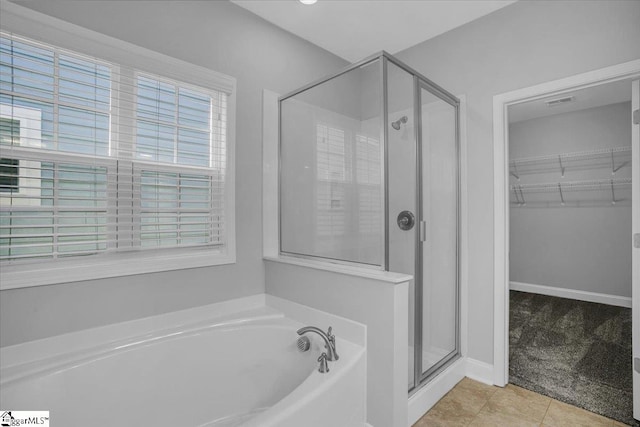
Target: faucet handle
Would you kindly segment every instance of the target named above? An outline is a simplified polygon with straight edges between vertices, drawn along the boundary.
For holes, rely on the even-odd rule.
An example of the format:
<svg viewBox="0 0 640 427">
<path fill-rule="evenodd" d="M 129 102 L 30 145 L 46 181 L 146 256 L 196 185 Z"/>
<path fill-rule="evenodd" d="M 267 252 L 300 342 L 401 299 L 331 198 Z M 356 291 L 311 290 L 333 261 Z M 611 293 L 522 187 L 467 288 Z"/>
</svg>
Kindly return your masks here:
<svg viewBox="0 0 640 427">
<path fill-rule="evenodd" d="M 335 337 L 332 333 L 332 328 L 333 327 L 329 326 L 327 334 L 328 339 L 335 345 Z"/>
<path fill-rule="evenodd" d="M 335 335 L 332 334 L 332 329 L 331 325 L 328 329 L 327 336 L 333 351 L 333 358 L 330 360 L 334 361 L 339 359 L 339 357 L 336 350 L 336 339 Z"/>
<path fill-rule="evenodd" d="M 321 373 L 325 373 L 329 372 L 329 369 L 327 361 L 327 355 L 324 351 L 317 360 L 320 364 L 318 371 Z"/>
</svg>

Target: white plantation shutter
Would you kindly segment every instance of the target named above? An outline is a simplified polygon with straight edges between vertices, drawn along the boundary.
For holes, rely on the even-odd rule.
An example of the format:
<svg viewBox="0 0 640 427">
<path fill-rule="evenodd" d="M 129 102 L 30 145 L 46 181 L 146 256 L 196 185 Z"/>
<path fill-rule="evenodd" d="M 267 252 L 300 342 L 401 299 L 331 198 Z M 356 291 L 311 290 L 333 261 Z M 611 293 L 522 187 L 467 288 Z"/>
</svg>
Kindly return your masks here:
<svg viewBox="0 0 640 427">
<path fill-rule="evenodd" d="M 202 92 L 143 75 L 137 75 L 135 152 L 133 166 L 133 198 L 141 202 L 134 208 L 133 220 L 139 233 L 135 237 L 134 245 L 144 248 L 210 245 L 224 245 L 224 199 L 226 156 L 226 94 L 219 92 Z"/>
<path fill-rule="evenodd" d="M 215 253 L 224 253 L 228 241 L 225 218 L 228 162 L 227 131 L 227 93 L 193 85 L 2 33 L 0 39 L 0 262 L 6 265 L 83 256 L 92 257 L 127 251 L 167 250 L 185 248 L 209 248 Z"/>
</svg>

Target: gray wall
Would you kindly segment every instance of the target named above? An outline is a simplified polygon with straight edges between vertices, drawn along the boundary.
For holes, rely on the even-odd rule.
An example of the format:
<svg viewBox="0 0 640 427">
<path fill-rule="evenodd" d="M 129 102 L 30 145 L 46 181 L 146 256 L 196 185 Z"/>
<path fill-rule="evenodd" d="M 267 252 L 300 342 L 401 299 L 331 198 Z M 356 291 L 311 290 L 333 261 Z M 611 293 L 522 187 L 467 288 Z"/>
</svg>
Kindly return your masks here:
<svg viewBox="0 0 640 427">
<path fill-rule="evenodd" d="M 493 363 L 493 176 L 492 101 L 494 95 L 552 80 L 640 58 L 640 1 L 562 1 L 550 2 L 520 1 L 463 26 L 401 52 L 397 56 L 454 94 L 467 94 L 468 189 L 469 293 L 468 335 L 469 356 L 480 361 Z"/>
<path fill-rule="evenodd" d="M 512 281 L 621 296 L 631 297 L 631 250 L 629 237 L 631 233 L 631 188 L 616 191 L 617 204 L 611 204 L 611 191 L 566 193 L 566 206 L 561 206 L 557 193 L 544 194 L 544 203 L 538 205 L 533 201 L 522 207 L 512 204 L 510 210 L 510 280 Z M 547 155 L 631 145 L 630 102 L 609 105 L 514 123 L 509 128 L 510 158 Z M 559 170 L 546 173 L 521 175 L 520 183 L 573 181 L 587 179 L 612 179 L 608 162 L 603 162 L 601 168 L 589 169 L 568 169 L 562 179 Z M 631 168 L 629 164 L 617 172 L 615 178 L 631 178 Z"/>
<path fill-rule="evenodd" d="M 152 315 L 264 292 L 264 271 L 261 240 L 261 210 L 256 201 L 261 200 L 261 126 L 262 88 L 284 93 L 347 65 L 345 61 L 268 23 L 245 10 L 225 1 L 128 1 L 124 2 L 102 1 L 34 1 L 17 3 L 70 22 L 237 78 L 236 192 L 237 263 L 233 265 L 126 277 L 5 291 L 0 292 L 0 345 L 4 346 L 63 333 Z"/>
</svg>

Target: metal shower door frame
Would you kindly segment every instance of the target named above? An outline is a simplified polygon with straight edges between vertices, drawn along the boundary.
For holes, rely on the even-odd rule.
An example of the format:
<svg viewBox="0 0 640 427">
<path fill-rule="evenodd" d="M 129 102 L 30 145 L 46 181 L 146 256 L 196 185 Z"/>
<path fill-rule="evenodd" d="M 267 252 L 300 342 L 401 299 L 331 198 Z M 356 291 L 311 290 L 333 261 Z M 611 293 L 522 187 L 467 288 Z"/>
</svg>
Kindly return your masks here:
<svg viewBox="0 0 640 427">
<path fill-rule="evenodd" d="M 414 327 L 414 370 L 413 387 L 409 389 L 410 395 L 414 393 L 460 356 L 460 233 L 460 202 L 461 187 L 460 176 L 460 103 L 459 99 L 419 74 L 410 70 L 406 70 L 413 73 L 414 81 L 414 114 L 416 149 L 416 208 L 419 227 L 415 234 L 415 253 L 414 302 L 415 306 Z M 423 89 L 455 108 L 455 125 L 456 189 L 456 264 L 455 297 L 456 304 L 455 323 L 455 348 L 427 371 L 423 372 L 422 366 L 423 336 L 424 315 L 423 308 L 424 284 L 423 245 L 430 243 L 421 241 L 421 229 L 426 220 L 423 210 L 423 182 L 422 147 L 423 143 L 422 134 L 422 93 Z"/>
</svg>

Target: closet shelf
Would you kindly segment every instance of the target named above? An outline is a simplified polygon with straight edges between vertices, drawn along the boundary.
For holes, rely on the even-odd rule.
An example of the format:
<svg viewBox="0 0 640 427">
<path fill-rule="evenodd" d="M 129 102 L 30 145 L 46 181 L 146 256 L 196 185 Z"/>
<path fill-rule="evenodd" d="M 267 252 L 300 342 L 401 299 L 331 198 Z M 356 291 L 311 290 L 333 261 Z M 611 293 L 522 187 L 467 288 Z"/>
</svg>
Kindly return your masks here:
<svg viewBox="0 0 640 427">
<path fill-rule="evenodd" d="M 610 168 L 613 175 L 624 166 L 630 164 L 631 158 L 631 146 L 623 146 L 587 151 L 574 152 L 551 155 L 528 157 L 514 159 L 509 162 L 510 170 L 510 174 L 519 180 L 521 175 L 541 173 L 546 173 L 558 171 L 563 178 L 567 169 L 587 169 Z"/>
<path fill-rule="evenodd" d="M 514 194 L 517 205 L 526 205 L 525 193 L 554 193 L 558 194 L 560 203 L 564 206 L 565 200 L 564 193 L 576 191 L 606 191 L 610 192 L 612 205 L 616 203 L 616 191 L 627 187 L 631 187 L 632 181 L 629 177 L 622 179 L 606 179 L 548 183 L 526 184 L 516 184 L 510 186 L 510 191 Z"/>
<path fill-rule="evenodd" d="M 626 178 L 624 179 L 608 179 L 594 180 L 572 181 L 552 183 L 521 184 L 512 185 L 511 188 L 512 191 L 516 190 L 524 192 L 534 192 L 538 193 L 545 192 L 557 192 L 560 186 L 563 191 L 588 191 L 608 189 L 612 186 L 616 187 L 631 186 L 631 178 Z"/>
</svg>

